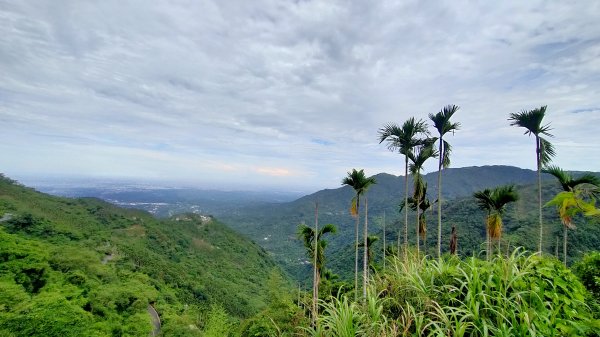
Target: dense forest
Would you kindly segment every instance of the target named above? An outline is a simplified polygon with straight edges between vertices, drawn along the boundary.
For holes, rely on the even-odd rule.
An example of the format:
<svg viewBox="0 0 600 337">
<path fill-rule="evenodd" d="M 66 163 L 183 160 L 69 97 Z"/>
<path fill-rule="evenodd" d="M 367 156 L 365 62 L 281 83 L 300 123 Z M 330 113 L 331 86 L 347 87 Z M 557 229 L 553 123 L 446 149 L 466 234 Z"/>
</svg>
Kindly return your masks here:
<svg viewBox="0 0 600 337">
<path fill-rule="evenodd" d="M 232 324 L 263 310 L 272 296 L 270 288 L 286 289 L 287 282 L 264 250 L 231 230 L 213 218 L 189 214 L 159 221 L 144 211 L 119 208 L 98 199 L 78 199 L 60 198 L 36 192 L 2 176 L 0 183 L 0 336 L 146 336 L 152 329 L 150 305 L 160 314 L 162 333 L 166 336 L 193 336 L 214 328 L 209 325 Z"/>
</svg>

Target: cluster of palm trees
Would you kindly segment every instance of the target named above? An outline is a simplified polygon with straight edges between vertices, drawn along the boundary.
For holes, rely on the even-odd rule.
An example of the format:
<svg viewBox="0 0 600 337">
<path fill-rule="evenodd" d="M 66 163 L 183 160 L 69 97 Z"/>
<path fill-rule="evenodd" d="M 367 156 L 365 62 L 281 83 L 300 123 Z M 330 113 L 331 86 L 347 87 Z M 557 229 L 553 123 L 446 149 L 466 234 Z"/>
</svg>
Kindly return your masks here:
<svg viewBox="0 0 600 337">
<path fill-rule="evenodd" d="M 449 133 L 453 133 L 460 128 L 460 123 L 451 123 L 451 118 L 460 108 L 455 105 L 446 105 L 437 114 L 428 114 L 433 127 L 439 135 L 432 137 L 424 120 L 416 120 L 413 116 L 400 125 L 393 123 L 389 123 L 379 130 L 379 143 L 386 141 L 390 151 L 397 151 L 405 157 L 405 193 L 404 204 L 401 208 L 405 211 L 404 226 L 404 249 L 405 255 L 408 247 L 408 209 L 409 205 L 408 184 L 408 176 L 409 170 L 413 177 L 414 185 L 412 201 L 417 214 L 416 236 L 417 240 L 417 252 L 419 248 L 419 238 L 426 236 L 425 211 L 432 203 L 425 199 L 427 187 L 421 176 L 421 172 L 426 161 L 432 158 L 438 158 L 437 206 L 438 225 L 437 242 L 437 257 L 441 257 L 441 235 L 442 229 L 441 210 L 442 170 L 450 166 L 451 145 L 443 137 Z M 400 235 L 398 241 L 398 250 L 400 250 Z M 437 141 L 438 149 L 433 148 Z"/>
<path fill-rule="evenodd" d="M 543 253 L 543 238 L 544 234 L 541 174 L 545 173 L 554 175 L 564 190 L 549 202 L 545 206 L 557 206 L 559 214 L 564 227 L 563 244 L 563 258 L 566 265 L 567 247 L 567 229 L 573 228 L 572 217 L 579 212 L 588 215 L 595 215 L 600 213 L 594 206 L 595 200 L 600 193 L 600 179 L 590 174 L 585 174 L 576 179 L 559 167 L 550 165 L 552 159 L 556 154 L 554 147 L 547 138 L 552 138 L 550 125 L 542 123 L 548 106 L 544 106 L 531 110 L 526 110 L 516 113 L 511 113 L 509 117 L 510 125 L 524 128 L 526 135 L 535 136 L 536 151 L 538 210 L 539 224 L 538 253 Z M 473 193 L 480 208 L 487 212 L 486 221 L 487 254 L 490 254 L 492 240 L 500 240 L 502 232 L 502 215 L 506 204 L 518 200 L 518 195 L 512 186 L 500 186 L 492 190 L 487 189 Z"/>
<path fill-rule="evenodd" d="M 415 228 L 417 255 L 420 249 L 420 239 L 426 242 L 427 227 L 425 217 L 426 211 L 437 202 L 437 257 L 441 256 L 442 234 L 442 170 L 449 167 L 452 147 L 447 140 L 447 135 L 460 129 L 460 123 L 450 121 L 459 108 L 455 105 L 447 105 L 435 114 L 429 114 L 431 125 L 438 135 L 432 136 L 426 121 L 412 117 L 401 124 L 388 123 L 378 131 L 380 143 L 386 142 L 389 150 L 404 155 L 405 183 L 404 199 L 399 211 L 404 211 L 404 234 L 403 251 L 406 258 L 408 246 L 408 207 L 416 211 L 416 224 Z M 564 255 L 566 264 L 567 236 L 567 229 L 572 228 L 572 219 L 575 214 L 600 215 L 600 211 L 595 208 L 595 200 L 600 194 L 600 180 L 595 176 L 587 174 L 575 179 L 558 167 L 549 165 L 556 153 L 548 138 L 552 137 L 549 124 L 542 124 L 546 111 L 546 105 L 536 109 L 509 114 L 510 125 L 526 128 L 525 134 L 535 136 L 539 217 L 539 241 L 538 252 L 542 252 L 544 231 L 542 215 L 541 174 L 548 173 L 557 178 L 564 190 L 545 206 L 557 206 L 564 228 Z M 355 301 L 358 295 L 359 255 L 359 247 L 363 247 L 363 259 L 362 296 L 366 299 L 369 265 L 372 253 L 369 248 L 378 237 L 368 235 L 368 202 L 366 191 L 377 182 L 373 177 L 367 177 L 363 170 L 352 169 L 342 181 L 342 185 L 346 185 L 354 188 L 355 194 L 351 201 L 350 213 L 355 219 L 355 272 L 354 279 Z M 491 253 L 493 243 L 500 244 L 503 224 L 502 217 L 508 204 L 517 201 L 519 197 L 513 184 L 480 191 L 473 194 L 479 207 L 486 212 L 485 218 L 486 234 L 486 250 L 488 258 Z M 313 259 L 314 271 L 313 308 L 315 313 L 320 276 L 323 272 L 325 241 L 320 239 L 324 234 L 336 232 L 335 226 L 327 225 L 318 230 L 318 207 L 315 205 L 315 229 L 302 224 L 298 235 L 303 239 L 309 255 Z M 427 198 L 427 185 L 421 174 L 426 161 L 433 158 L 438 158 L 437 199 L 433 201 Z M 363 242 L 359 244 L 359 233 L 361 206 L 364 202 Z M 408 180 L 409 172 L 413 177 L 413 194 L 409 197 Z M 397 251 L 401 251 L 400 236 L 398 234 Z"/>
</svg>

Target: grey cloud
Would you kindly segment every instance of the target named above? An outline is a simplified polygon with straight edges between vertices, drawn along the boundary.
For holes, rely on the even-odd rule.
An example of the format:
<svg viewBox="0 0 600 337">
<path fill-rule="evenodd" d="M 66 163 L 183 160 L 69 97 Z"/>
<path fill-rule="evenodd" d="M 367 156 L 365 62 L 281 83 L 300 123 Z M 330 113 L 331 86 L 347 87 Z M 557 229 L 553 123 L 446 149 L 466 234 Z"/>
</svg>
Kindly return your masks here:
<svg viewBox="0 0 600 337">
<path fill-rule="evenodd" d="M 448 1 L 437 2 L 407 1 L 318 1 L 282 2 L 274 0 L 254 1 L 83 2 L 65 1 L 0 3 L 0 16 L 7 24 L 0 27 L 0 120 L 18 129 L 12 135 L 13 152 L 33 142 L 58 141 L 85 147 L 91 157 L 98 152 L 97 166 L 110 167 L 110 151 L 118 152 L 121 159 L 138 151 L 148 154 L 130 161 L 129 175 L 139 166 L 146 176 L 153 174 L 148 167 L 160 166 L 160 173 L 192 177 L 193 169 L 222 180 L 235 179 L 235 173 L 211 168 L 233 163 L 249 170 L 264 166 L 275 173 L 277 168 L 308 173 L 316 186 L 335 181 L 351 167 L 388 168 L 401 167 L 400 159 L 377 142 L 377 129 L 387 122 L 401 122 L 412 115 L 423 118 L 448 103 L 462 105 L 457 118 L 465 127 L 451 139 L 456 144 L 453 165 L 507 163 L 532 168 L 529 152 L 517 153 L 510 148 L 530 145 L 527 138 L 506 123 L 508 113 L 549 104 L 549 121 L 555 121 L 556 134 L 573 141 L 560 140 L 558 164 L 575 169 L 593 165 L 560 153 L 571 152 L 595 132 L 578 115 L 591 116 L 583 110 L 600 105 L 596 89 L 600 80 L 600 29 L 593 14 L 600 9 L 596 3 Z M 41 144 L 34 149 L 39 157 L 54 150 Z M 28 163 L 10 163 L 14 173 Z M 61 170 L 73 160 L 62 158 Z M 153 165 L 150 158 L 160 158 L 161 165 Z M 47 166 L 48 158 L 38 161 L 40 167 Z M 573 127 L 581 131 L 572 136 Z"/>
</svg>

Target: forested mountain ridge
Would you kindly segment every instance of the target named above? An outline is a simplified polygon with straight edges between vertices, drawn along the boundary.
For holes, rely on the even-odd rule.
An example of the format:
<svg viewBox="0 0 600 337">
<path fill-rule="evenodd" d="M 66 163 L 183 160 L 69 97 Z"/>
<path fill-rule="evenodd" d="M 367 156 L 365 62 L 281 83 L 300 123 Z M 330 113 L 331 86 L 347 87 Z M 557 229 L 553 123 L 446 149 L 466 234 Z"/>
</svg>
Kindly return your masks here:
<svg viewBox="0 0 600 337">
<path fill-rule="evenodd" d="M 266 281 L 272 273 L 277 273 L 275 264 L 264 250 L 211 217 L 187 214 L 160 221 L 144 211 L 121 208 L 94 198 L 74 199 L 50 196 L 22 186 L 7 178 L 0 177 L 0 336 L 146 336 L 152 329 L 147 307 L 151 303 L 161 315 L 163 334 L 171 336 L 199 336 L 208 311 L 215 305 L 224 307 L 232 317 L 243 318 L 254 314 L 265 307 L 268 297 Z"/>
<path fill-rule="evenodd" d="M 303 247 L 295 235 L 298 225 L 303 222 L 310 224 L 314 221 L 315 201 L 319 202 L 320 224 L 332 223 L 338 226 L 338 233 L 329 238 L 328 253 L 335 272 L 347 275 L 353 265 L 352 261 L 345 259 L 352 254 L 341 253 L 352 248 L 354 228 L 354 220 L 349 213 L 350 202 L 355 193 L 350 186 L 326 189 L 287 203 L 242 208 L 238 212 L 219 215 L 222 219 L 235 229 L 255 240 L 273 254 L 277 261 L 300 280 L 306 277 Z M 515 184 L 522 197 L 517 204 L 509 206 L 506 222 L 506 241 L 512 240 L 511 246 L 521 244 L 529 249 L 535 249 L 532 241 L 537 235 L 536 216 L 535 171 L 509 166 L 484 166 L 480 167 L 450 168 L 443 171 L 443 250 L 447 250 L 451 225 L 455 223 L 459 232 L 459 247 L 462 254 L 477 254 L 485 237 L 483 221 L 484 213 L 477 208 L 471 193 L 482 189 L 509 184 Z M 396 242 L 398 229 L 403 222 L 398 211 L 404 196 L 404 177 L 381 173 L 374 176 L 377 181 L 366 194 L 369 204 L 370 232 L 381 237 L 384 211 L 386 215 L 388 242 Z M 591 220 L 583 220 L 582 229 L 574 238 L 574 248 L 571 253 L 580 257 L 582 250 L 595 248 L 600 250 L 600 245 L 585 238 L 595 236 L 595 229 L 600 227 L 590 225 L 592 231 L 584 232 Z M 555 239 L 562 227 L 554 209 L 545 207 L 544 212 L 550 235 L 544 240 L 547 252 L 554 251 Z M 561 190 L 552 176 L 543 174 L 543 201 L 548 201 Z M 437 172 L 423 176 L 428 185 L 428 198 L 435 200 Z M 409 238 L 414 243 L 415 229 L 415 219 L 412 211 L 409 212 Z M 430 210 L 427 215 L 430 233 L 434 232 L 435 213 Z M 426 242 L 432 247 L 434 243 L 433 233 Z M 578 245 L 577 236 L 588 244 Z M 409 176 L 409 188 L 413 184 Z M 376 244 L 381 245 L 381 240 Z"/>
</svg>

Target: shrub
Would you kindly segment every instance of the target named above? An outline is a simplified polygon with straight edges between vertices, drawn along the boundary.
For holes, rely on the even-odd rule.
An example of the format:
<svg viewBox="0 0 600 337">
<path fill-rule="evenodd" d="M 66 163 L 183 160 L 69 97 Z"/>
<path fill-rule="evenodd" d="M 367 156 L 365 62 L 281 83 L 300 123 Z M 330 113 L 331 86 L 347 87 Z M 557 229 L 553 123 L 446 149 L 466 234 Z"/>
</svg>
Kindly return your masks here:
<svg viewBox="0 0 600 337">
<path fill-rule="evenodd" d="M 530 335 L 547 336 L 591 336 L 600 326 L 585 303 L 586 290 L 573 273 L 555 259 L 529 255 L 517 249 L 509 258 L 498 256 L 491 261 L 483 261 L 476 258 L 469 258 L 463 261 L 452 257 L 436 260 L 409 258 L 407 262 L 402 259 L 392 259 L 385 271 L 374 275 L 366 305 L 352 303 L 347 298 L 335 299 L 323 305 L 318 327 L 309 331 L 314 335 L 325 336 L 344 336 L 359 333 L 365 336 L 516 336 Z"/>
</svg>

